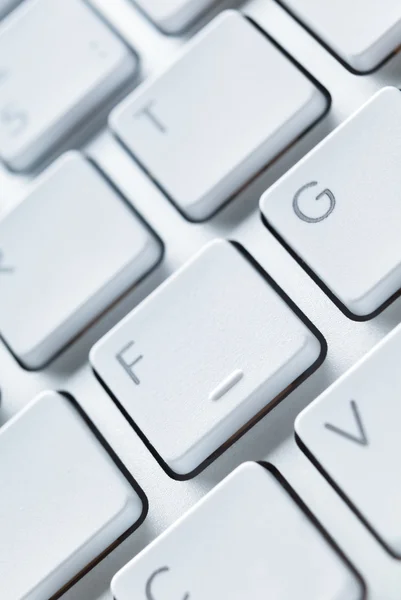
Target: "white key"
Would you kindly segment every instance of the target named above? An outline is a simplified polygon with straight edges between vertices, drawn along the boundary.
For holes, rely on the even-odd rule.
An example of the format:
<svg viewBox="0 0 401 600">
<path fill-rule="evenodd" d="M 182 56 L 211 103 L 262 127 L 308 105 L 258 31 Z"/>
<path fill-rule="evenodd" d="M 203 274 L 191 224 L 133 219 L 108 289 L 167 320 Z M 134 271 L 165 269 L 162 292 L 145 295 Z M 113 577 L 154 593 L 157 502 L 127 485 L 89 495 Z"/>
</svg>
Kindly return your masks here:
<svg viewBox="0 0 401 600">
<path fill-rule="evenodd" d="M 399 228 L 401 217 L 400 189 L 401 185 L 401 147 L 399 142 L 401 134 L 401 94 L 396 88 L 385 88 L 352 117 L 329 136 L 265 193 L 261 201 L 261 209 L 269 227 L 280 237 L 315 275 L 348 317 L 358 319 L 367 319 L 378 310 L 401 288 L 401 240 Z"/>
<path fill-rule="evenodd" d="M 365 522 L 391 553 L 401 559 L 401 484 L 398 476 L 401 451 L 400 424 L 401 420 L 401 373 L 400 369 L 401 339 L 401 327 L 399 326 L 355 366 L 301 413 L 296 422 L 296 433 L 309 452 L 361 516 Z"/>
<path fill-rule="evenodd" d="M 218 17 L 189 43 L 185 52 L 167 71 L 155 80 L 142 86 L 122 103 L 111 115 L 111 126 L 119 138 L 189 220 L 200 221 L 209 217 L 263 167 L 293 141 L 325 111 L 327 102 L 324 95 L 273 43 L 244 17 L 233 11 L 227 11 Z"/>
<path fill-rule="evenodd" d="M 174 525 L 120 571 L 112 581 L 112 590 L 115 600 L 131 600 L 135 598 L 154 600 L 160 597 L 189 600 L 193 598 L 238 600 L 261 598 L 261 590 L 265 590 L 267 598 L 279 600 L 320 600 L 327 598 L 338 600 L 361 600 L 364 596 L 362 583 L 315 526 L 273 472 L 255 463 L 246 463 L 238 468 Z"/>
<path fill-rule="evenodd" d="M 127 535 L 144 518 L 145 508 L 138 487 L 133 481 L 129 482 L 113 461 L 109 454 L 82 418 L 72 401 L 55 392 L 45 392 L 15 418 L 0 429 L 0 454 L 1 458 L 0 481 L 0 529 L 1 533 L 0 556 L 1 596 L 5 599 L 43 600 L 51 597 L 84 570 L 91 568 L 104 552 L 112 549 L 121 536 Z"/>
<path fill-rule="evenodd" d="M 323 2 L 319 0 L 279 0 L 285 5 L 336 54 L 356 72 L 367 72 L 374 69 L 401 45 L 401 4 L 399 0 L 336 0 L 332 2 Z"/>
<path fill-rule="evenodd" d="M 22 0 L 0 0 L 0 18 L 2 18 L 17 6 L 21 1 Z"/>
<path fill-rule="evenodd" d="M 187 475 L 192 472 L 258 414 L 276 403 L 280 394 L 321 359 L 322 345 L 306 324 L 294 314 L 285 301 L 230 242 L 217 240 L 207 246 L 101 340 L 91 350 L 91 359 L 94 369 L 170 470 L 179 475 Z"/>
<path fill-rule="evenodd" d="M 109 185 L 93 166 L 77 153 L 70 153 L 62 157 L 41 177 L 29 196 L 0 222 L 0 333 L 14 353 L 27 368 L 34 369 L 43 366 L 73 338 L 153 267 L 158 262 L 161 252 L 160 245 L 125 202 Z"/>
<path fill-rule="evenodd" d="M 46 156 L 63 136 L 86 117 L 90 116 L 97 107 L 134 75 L 137 67 L 137 59 L 122 42 L 82 0 L 33 0 L 22 5 L 0 28 L 0 157 L 11 169 L 18 170 L 30 169 Z"/>
<path fill-rule="evenodd" d="M 134 0 L 138 7 L 144 11 L 155 24 L 166 33 L 179 33 L 187 28 L 205 11 L 218 1 L 216 0 Z"/>
</svg>

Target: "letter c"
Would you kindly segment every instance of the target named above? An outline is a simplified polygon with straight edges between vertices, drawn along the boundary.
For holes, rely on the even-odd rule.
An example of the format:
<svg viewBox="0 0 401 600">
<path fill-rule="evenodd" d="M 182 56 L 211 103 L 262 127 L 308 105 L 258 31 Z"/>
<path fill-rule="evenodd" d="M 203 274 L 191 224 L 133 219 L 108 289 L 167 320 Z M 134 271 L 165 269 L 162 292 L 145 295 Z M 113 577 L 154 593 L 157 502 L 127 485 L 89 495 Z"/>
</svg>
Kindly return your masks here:
<svg viewBox="0 0 401 600">
<path fill-rule="evenodd" d="M 294 197 L 293 202 L 293 209 L 298 218 L 308 223 L 317 223 L 325 219 L 332 213 L 334 209 L 336 204 L 336 200 L 334 194 L 328 189 L 326 189 L 317 196 L 316 195 L 316 200 L 319 200 L 324 197 L 328 198 L 330 202 L 329 208 L 325 212 L 324 214 L 319 217 L 314 218 L 307 215 L 302 211 L 299 205 L 299 199 L 302 193 L 307 189 L 318 185 L 318 182 L 313 181 L 306 184 L 297 191 Z"/>
<path fill-rule="evenodd" d="M 149 578 L 146 584 L 145 592 L 146 594 L 146 599 L 149 600 L 157 600 L 153 594 L 152 592 L 152 588 L 153 582 L 160 574 L 165 573 L 170 571 L 169 567 L 165 566 L 155 571 Z M 190 600 L 190 596 L 187 592 L 182 599 L 183 600 Z M 161 597 L 160 600 L 162 600 Z"/>
</svg>

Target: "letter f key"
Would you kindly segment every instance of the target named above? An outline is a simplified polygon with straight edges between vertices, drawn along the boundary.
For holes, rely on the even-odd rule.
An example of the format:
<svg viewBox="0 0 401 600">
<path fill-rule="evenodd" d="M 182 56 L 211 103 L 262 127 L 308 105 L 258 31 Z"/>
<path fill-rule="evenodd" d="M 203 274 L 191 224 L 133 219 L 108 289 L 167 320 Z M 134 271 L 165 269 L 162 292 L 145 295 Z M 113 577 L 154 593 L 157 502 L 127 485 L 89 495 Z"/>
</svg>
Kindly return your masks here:
<svg viewBox="0 0 401 600">
<path fill-rule="evenodd" d="M 119 352 L 117 353 L 116 358 L 118 362 L 123 368 L 136 385 L 140 385 L 140 381 L 133 369 L 138 362 L 143 359 L 143 355 L 139 355 L 131 362 L 127 361 L 124 357 L 129 350 L 129 349 L 133 347 L 135 342 L 131 341 Z"/>
</svg>

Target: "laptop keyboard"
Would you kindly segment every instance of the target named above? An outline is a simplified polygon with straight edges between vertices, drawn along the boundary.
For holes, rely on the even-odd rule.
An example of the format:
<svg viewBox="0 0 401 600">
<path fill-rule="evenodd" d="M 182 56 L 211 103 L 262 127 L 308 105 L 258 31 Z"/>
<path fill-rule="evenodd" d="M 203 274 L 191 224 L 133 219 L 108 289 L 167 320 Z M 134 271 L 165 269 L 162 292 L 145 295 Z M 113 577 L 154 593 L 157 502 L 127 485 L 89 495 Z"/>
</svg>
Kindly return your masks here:
<svg viewBox="0 0 401 600">
<path fill-rule="evenodd" d="M 265 594 L 281 600 L 399 600 L 401 589 L 398 488 L 397 483 L 399 370 L 396 364 L 401 330 L 399 215 L 401 91 L 401 4 L 395 0 L 324 3 L 314 0 L 195 1 L 191 0 L 0 0 L 0 505 L 0 575 L 2 600 L 114 600 L 243 599 Z"/>
</svg>

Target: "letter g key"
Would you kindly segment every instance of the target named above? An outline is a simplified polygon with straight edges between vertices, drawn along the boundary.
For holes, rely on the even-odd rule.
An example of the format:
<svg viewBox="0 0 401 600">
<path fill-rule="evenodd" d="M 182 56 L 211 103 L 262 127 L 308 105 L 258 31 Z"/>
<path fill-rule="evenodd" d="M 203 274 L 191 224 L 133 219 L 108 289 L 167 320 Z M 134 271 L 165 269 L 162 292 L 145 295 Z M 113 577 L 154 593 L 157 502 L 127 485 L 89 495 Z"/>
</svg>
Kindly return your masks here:
<svg viewBox="0 0 401 600">
<path fill-rule="evenodd" d="M 320 222 L 324 220 L 332 213 L 334 209 L 336 204 L 336 200 L 334 194 L 328 189 L 326 189 L 315 197 L 317 201 L 323 198 L 329 199 L 329 206 L 327 210 L 325 210 L 323 214 L 317 217 L 311 217 L 304 213 L 299 206 L 299 202 L 300 198 L 304 191 L 319 184 L 317 183 L 319 182 L 313 181 L 306 184 L 299 189 L 296 193 L 293 200 L 293 207 L 294 211 L 298 218 L 308 223 L 316 223 Z"/>
</svg>

